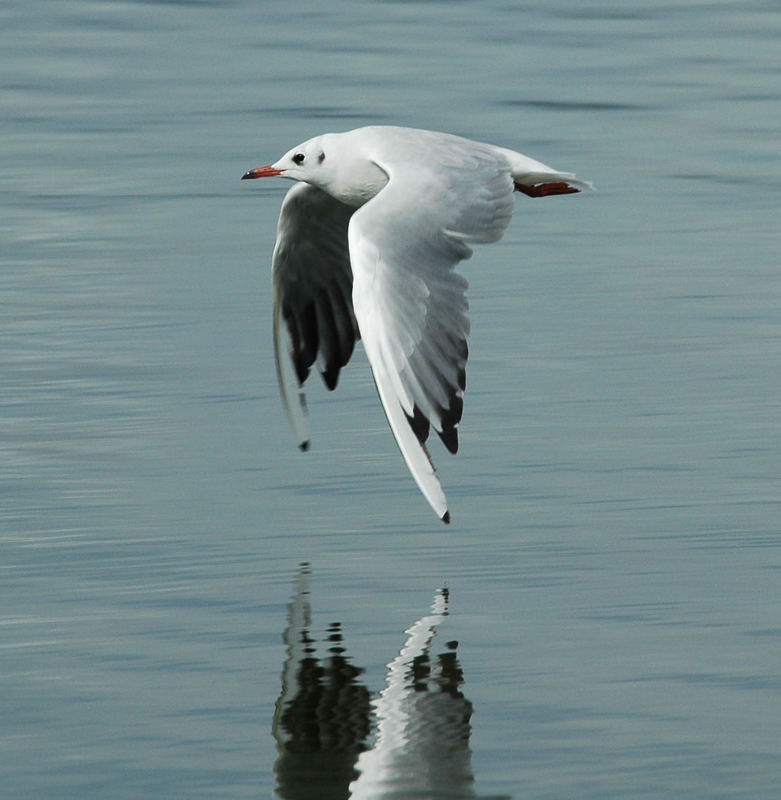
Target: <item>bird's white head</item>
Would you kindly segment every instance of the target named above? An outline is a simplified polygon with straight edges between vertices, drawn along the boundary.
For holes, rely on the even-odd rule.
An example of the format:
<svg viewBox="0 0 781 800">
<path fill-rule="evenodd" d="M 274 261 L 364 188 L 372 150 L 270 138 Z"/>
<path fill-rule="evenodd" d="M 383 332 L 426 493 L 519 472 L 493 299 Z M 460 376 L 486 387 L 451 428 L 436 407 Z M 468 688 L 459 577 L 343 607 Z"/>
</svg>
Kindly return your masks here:
<svg viewBox="0 0 781 800">
<path fill-rule="evenodd" d="M 277 176 L 308 183 L 319 188 L 344 203 L 358 207 L 378 193 L 388 180 L 388 174 L 368 157 L 351 137 L 354 132 L 339 134 L 324 134 L 313 138 L 291 149 L 275 163 L 250 170 L 243 175 L 242 180 Z"/>
<path fill-rule="evenodd" d="M 278 176 L 294 180 L 304 181 L 317 185 L 323 182 L 329 166 L 326 162 L 326 153 L 322 135 L 311 139 L 290 150 L 275 163 L 250 170 L 243 175 L 241 179 L 251 179 Z"/>
</svg>

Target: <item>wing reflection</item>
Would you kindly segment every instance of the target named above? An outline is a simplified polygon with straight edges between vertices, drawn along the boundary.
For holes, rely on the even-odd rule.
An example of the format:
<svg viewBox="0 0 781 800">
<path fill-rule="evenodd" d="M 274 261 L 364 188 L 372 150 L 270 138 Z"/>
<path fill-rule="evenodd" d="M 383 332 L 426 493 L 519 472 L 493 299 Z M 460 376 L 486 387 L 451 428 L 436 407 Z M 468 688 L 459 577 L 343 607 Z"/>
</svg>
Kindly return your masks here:
<svg viewBox="0 0 781 800">
<path fill-rule="evenodd" d="M 282 692 L 277 702 L 272 728 L 277 744 L 278 755 L 275 764 L 278 797 L 284 800 L 346 800 L 349 796 L 349 783 L 355 776 L 355 762 L 360 752 L 365 749 L 370 727 L 371 710 L 369 691 L 355 680 L 362 670 L 352 666 L 344 655 L 340 623 L 333 623 L 328 630 L 329 655 L 321 662 L 315 656 L 315 643 L 309 632 L 311 613 L 308 599 L 310 569 L 305 563 L 301 568 L 288 609 L 288 625 L 283 637 L 288 649 L 282 672 Z"/>
<path fill-rule="evenodd" d="M 459 689 L 463 682 L 463 674 L 456 655 L 457 642 L 447 642 L 445 652 L 432 656 L 431 652 L 437 628 L 448 613 L 448 589 L 437 592 L 430 614 L 422 618 L 406 631 L 408 637 L 399 655 L 389 664 L 386 685 L 373 705 L 377 719 L 377 740 L 373 749 L 362 754 L 357 765 L 360 775 L 351 786 L 353 800 L 392 798 L 475 798 L 469 741 L 471 730 L 472 705 Z"/>
<path fill-rule="evenodd" d="M 470 745 L 472 705 L 460 690 L 465 679 L 456 654 L 457 642 L 447 642 L 436 655 L 432 655 L 437 628 L 448 613 L 448 589 L 438 591 L 430 612 L 406 630 L 407 638 L 400 654 L 389 663 L 385 688 L 372 703 L 367 689 L 356 680 L 363 671 L 350 664 L 343 647 L 340 626 L 335 622 L 329 630 L 329 656 L 321 663 L 315 656 L 315 643 L 310 636 L 309 567 L 303 564 L 288 609 L 288 625 L 284 635 L 288 651 L 282 673 L 282 688 L 272 727 L 279 751 L 275 765 L 277 796 L 283 800 L 336 799 L 369 800 L 437 800 L 458 800 L 475 797 Z M 376 720 L 376 743 L 370 750 L 367 743 L 372 712 Z"/>
</svg>

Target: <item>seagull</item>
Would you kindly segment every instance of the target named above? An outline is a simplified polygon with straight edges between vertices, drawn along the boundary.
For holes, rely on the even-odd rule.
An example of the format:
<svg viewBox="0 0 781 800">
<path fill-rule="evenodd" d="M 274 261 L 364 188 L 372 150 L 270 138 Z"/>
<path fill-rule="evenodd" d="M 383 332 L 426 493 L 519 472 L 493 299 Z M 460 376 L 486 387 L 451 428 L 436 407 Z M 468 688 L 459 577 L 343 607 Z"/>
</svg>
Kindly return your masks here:
<svg viewBox="0 0 781 800">
<path fill-rule="evenodd" d="M 296 181 L 282 202 L 272 262 L 274 349 L 281 396 L 290 423 L 302 451 L 309 446 L 304 384 L 314 364 L 331 391 L 361 338 L 382 405 L 403 458 L 424 497 L 443 522 L 450 523 L 449 507 L 426 444 L 431 427 L 451 454 L 458 451 L 458 425 L 462 418 L 469 327 L 466 279 L 454 267 L 473 253 L 470 245 L 499 241 L 511 220 L 515 190 L 531 197 L 576 193 L 592 185 L 514 151 L 445 133 L 393 126 L 371 126 L 340 133 L 323 133 L 293 148 L 274 163 L 247 171 L 242 180 L 279 176 Z"/>
</svg>

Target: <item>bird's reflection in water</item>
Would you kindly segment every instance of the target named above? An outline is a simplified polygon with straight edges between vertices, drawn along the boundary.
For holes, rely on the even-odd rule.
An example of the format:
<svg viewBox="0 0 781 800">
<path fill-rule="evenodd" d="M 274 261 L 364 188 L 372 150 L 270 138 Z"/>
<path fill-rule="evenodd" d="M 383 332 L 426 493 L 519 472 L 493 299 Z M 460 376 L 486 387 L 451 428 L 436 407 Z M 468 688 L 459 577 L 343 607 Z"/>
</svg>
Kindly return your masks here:
<svg viewBox="0 0 781 800">
<path fill-rule="evenodd" d="M 362 670 L 351 665 L 345 654 L 339 623 L 332 624 L 328 636 L 328 657 L 319 662 L 310 633 L 309 566 L 302 565 L 289 606 L 289 621 L 284 637 L 288 650 L 282 674 L 282 690 L 275 713 L 273 731 L 279 749 L 275 767 L 278 797 L 287 800 L 351 798 L 361 800 L 477 798 L 471 766 L 470 740 L 472 705 L 460 690 L 464 678 L 456 654 L 457 642 L 447 642 L 439 654 L 431 656 L 438 624 L 448 615 L 448 590 L 438 592 L 430 612 L 406 630 L 407 638 L 400 654 L 389 663 L 385 689 L 371 702 L 367 688 L 357 681 Z M 370 750 L 368 742 L 372 718 L 376 721 L 376 742 Z"/>
</svg>

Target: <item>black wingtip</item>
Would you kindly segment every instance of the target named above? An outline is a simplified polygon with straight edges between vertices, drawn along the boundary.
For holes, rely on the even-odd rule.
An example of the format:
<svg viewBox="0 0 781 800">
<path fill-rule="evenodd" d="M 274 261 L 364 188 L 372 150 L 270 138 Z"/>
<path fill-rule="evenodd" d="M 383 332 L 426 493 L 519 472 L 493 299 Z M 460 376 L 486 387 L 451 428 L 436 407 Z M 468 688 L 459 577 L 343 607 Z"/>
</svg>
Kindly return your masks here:
<svg viewBox="0 0 781 800">
<path fill-rule="evenodd" d="M 310 446 L 310 442 L 311 441 L 307 440 L 305 441 L 300 443 L 299 445 L 299 449 L 303 452 L 309 451 L 308 450 Z"/>
<path fill-rule="evenodd" d="M 445 513 L 441 518 L 442 522 L 445 524 L 450 524 L 450 514 L 449 510 L 445 512 Z"/>
</svg>

